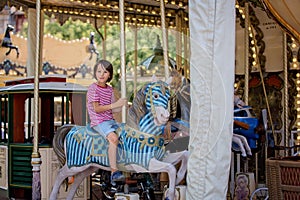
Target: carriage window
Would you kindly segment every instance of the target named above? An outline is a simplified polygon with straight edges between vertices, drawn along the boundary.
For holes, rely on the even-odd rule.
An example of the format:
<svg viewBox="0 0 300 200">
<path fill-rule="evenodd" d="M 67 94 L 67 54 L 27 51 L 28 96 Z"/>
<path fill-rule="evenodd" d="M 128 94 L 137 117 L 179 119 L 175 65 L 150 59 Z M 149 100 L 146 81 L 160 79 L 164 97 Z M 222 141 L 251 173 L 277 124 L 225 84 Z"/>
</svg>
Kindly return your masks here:
<svg viewBox="0 0 300 200">
<path fill-rule="evenodd" d="M 69 100 L 67 102 L 67 97 L 65 96 L 61 96 L 59 97 L 54 97 L 54 116 L 55 130 L 64 124 L 66 124 L 70 123 L 71 115 L 71 109 L 70 111 L 71 105 L 69 104 L 71 104 Z"/>
<path fill-rule="evenodd" d="M 7 124 L 8 116 L 7 108 L 8 104 L 8 99 L 7 95 L 3 95 L 2 97 L 1 95 L 0 108 L 1 112 L 0 119 L 0 130 L 1 128 L 0 141 L 3 142 L 7 142 L 8 136 L 8 122 Z"/>
</svg>

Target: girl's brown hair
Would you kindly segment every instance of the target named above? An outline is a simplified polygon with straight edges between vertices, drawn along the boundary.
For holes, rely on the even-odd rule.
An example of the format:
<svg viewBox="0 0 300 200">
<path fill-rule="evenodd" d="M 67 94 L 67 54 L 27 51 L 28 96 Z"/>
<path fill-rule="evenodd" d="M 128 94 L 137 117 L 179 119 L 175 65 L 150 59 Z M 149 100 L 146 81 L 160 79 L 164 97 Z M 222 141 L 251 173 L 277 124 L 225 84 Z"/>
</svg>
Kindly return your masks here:
<svg viewBox="0 0 300 200">
<path fill-rule="evenodd" d="M 108 78 L 107 82 L 110 82 L 112 80 L 113 74 L 113 67 L 111 63 L 109 61 L 105 60 L 101 60 L 97 61 L 94 67 L 94 77 L 97 81 L 96 72 L 97 70 L 99 65 L 102 65 L 110 74 L 109 78 Z"/>
</svg>

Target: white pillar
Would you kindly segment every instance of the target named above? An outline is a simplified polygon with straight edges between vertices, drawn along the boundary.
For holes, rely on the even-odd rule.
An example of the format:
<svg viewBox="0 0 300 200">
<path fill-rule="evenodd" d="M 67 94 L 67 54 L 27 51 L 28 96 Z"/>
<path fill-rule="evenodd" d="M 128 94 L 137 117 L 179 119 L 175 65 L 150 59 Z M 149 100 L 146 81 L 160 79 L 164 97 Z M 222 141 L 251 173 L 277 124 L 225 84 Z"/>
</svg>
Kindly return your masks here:
<svg viewBox="0 0 300 200">
<path fill-rule="evenodd" d="M 190 155 L 188 163 L 187 184 L 187 200 L 226 199 L 231 158 L 231 151 L 233 120 L 234 71 L 235 51 L 235 0 L 189 0 L 189 6 L 190 34 L 191 56 L 190 61 L 191 79 L 191 101 L 190 136 L 189 147 Z"/>
</svg>

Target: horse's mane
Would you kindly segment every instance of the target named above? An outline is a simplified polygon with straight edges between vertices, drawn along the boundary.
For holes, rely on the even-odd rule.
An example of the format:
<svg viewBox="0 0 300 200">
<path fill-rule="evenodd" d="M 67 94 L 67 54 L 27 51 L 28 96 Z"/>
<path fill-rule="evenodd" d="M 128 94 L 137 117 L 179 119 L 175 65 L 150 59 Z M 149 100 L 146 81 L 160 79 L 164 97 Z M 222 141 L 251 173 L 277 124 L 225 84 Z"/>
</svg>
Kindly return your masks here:
<svg viewBox="0 0 300 200">
<path fill-rule="evenodd" d="M 146 113 L 145 96 L 144 92 L 148 84 L 147 84 L 141 88 L 141 90 L 140 88 L 136 94 L 135 98 L 133 100 L 132 105 L 129 110 L 128 112 L 128 116 L 127 123 L 130 126 L 134 128 L 138 128 L 139 122 L 142 116 L 144 116 Z"/>
</svg>

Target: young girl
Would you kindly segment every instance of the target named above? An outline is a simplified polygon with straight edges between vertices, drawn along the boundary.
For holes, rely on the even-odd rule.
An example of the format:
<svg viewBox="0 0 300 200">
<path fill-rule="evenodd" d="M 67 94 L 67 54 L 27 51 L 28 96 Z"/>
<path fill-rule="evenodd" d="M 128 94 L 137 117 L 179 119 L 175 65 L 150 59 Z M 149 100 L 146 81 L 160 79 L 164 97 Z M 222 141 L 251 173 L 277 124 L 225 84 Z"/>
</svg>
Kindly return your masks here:
<svg viewBox="0 0 300 200">
<path fill-rule="evenodd" d="M 96 63 L 94 70 L 94 77 L 97 81 L 89 86 L 87 93 L 87 108 L 91 122 L 91 127 L 99 133 L 105 136 L 109 143 L 108 156 L 112 174 L 111 177 L 112 184 L 116 181 L 124 180 L 124 175 L 118 170 L 116 162 L 118 139 L 118 137 L 115 131 L 118 127 L 117 123 L 113 117 L 113 111 L 116 112 L 120 111 L 122 106 L 127 105 L 127 98 L 121 98 L 116 102 L 114 96 L 113 88 L 106 83 L 110 82 L 113 76 L 113 67 L 111 63 L 105 60 L 101 60 Z"/>
</svg>

